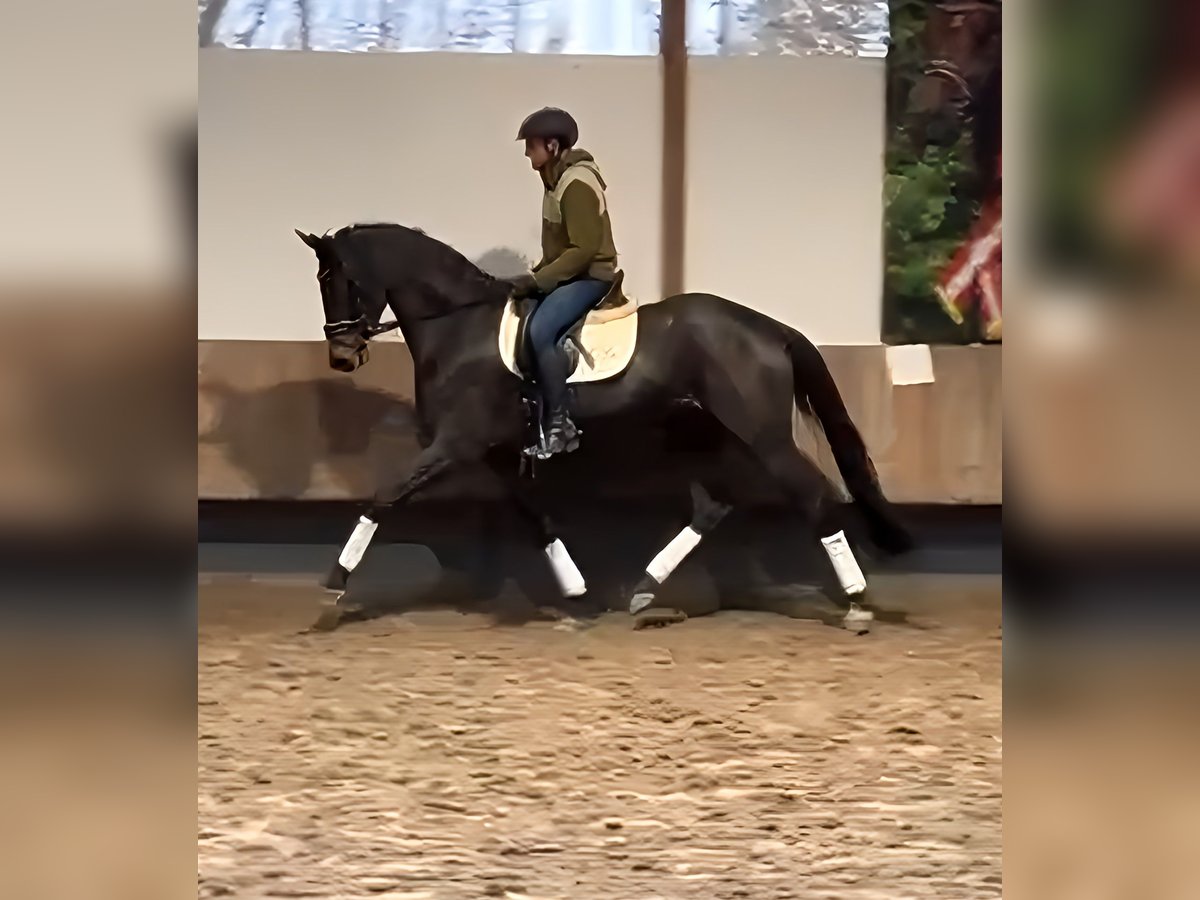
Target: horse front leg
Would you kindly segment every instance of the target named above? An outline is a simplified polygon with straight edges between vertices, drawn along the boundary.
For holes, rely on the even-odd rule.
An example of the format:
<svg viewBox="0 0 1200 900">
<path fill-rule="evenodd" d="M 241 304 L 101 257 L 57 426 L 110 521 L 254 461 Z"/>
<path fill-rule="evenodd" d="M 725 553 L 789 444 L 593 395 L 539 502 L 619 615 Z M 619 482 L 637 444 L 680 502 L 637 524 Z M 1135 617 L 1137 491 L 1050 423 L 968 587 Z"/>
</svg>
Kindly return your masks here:
<svg viewBox="0 0 1200 900">
<path fill-rule="evenodd" d="M 642 578 L 635 588 L 629 604 L 630 614 L 635 615 L 652 606 L 660 588 L 683 561 L 700 543 L 704 536 L 712 531 L 730 511 L 732 507 L 715 501 L 699 483 L 693 482 L 691 486 L 692 506 L 691 522 L 675 536 L 649 563 Z M 664 619 L 663 624 L 678 619 L 678 613 L 674 619 Z"/>
<path fill-rule="evenodd" d="M 386 508 L 405 502 L 447 471 L 452 463 L 452 458 L 436 445 L 432 445 L 419 455 L 410 474 L 405 480 L 377 493 L 368 511 L 363 513 L 323 583 L 324 588 L 339 593 L 335 603 L 340 601 L 347 588 L 350 575 L 360 563 L 377 529 L 382 513 Z"/>
<path fill-rule="evenodd" d="M 568 551 L 551 519 L 533 500 L 527 487 L 523 484 L 521 475 L 501 476 L 518 511 L 537 541 L 544 557 L 550 568 L 561 596 L 567 599 L 577 599 L 587 593 L 586 581 Z"/>
</svg>

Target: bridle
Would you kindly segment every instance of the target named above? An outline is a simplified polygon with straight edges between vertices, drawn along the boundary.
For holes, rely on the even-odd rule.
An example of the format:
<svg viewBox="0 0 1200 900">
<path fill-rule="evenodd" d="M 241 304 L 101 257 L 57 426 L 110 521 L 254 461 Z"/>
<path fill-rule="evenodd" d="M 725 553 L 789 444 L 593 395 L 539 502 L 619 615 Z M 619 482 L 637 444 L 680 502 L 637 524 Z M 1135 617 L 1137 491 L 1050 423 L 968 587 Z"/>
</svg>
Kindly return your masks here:
<svg viewBox="0 0 1200 900">
<path fill-rule="evenodd" d="M 366 340 L 394 330 L 400 327 L 400 322 L 396 320 L 371 324 L 366 314 L 362 309 L 361 295 L 352 279 L 344 278 L 354 306 L 360 312 L 356 318 L 327 323 L 323 327 L 326 338 L 333 339 L 351 334 L 356 334 Z M 329 268 L 318 272 L 318 281 L 323 284 L 330 274 Z"/>
<path fill-rule="evenodd" d="M 392 331 L 400 327 L 400 322 L 396 320 L 371 324 L 364 313 L 355 319 L 347 320 L 327 324 L 323 326 L 327 338 L 334 338 L 354 332 L 367 339 Z"/>
<path fill-rule="evenodd" d="M 355 282 L 344 276 L 353 304 L 359 313 L 358 317 L 325 324 L 323 328 L 327 338 L 332 339 L 354 333 L 367 340 L 392 331 L 400 327 L 401 323 L 396 320 L 371 324 L 366 313 L 362 309 L 361 294 Z M 423 316 L 414 317 L 416 321 L 428 321 L 446 317 L 470 308 L 495 305 L 496 301 L 490 298 L 462 304 L 451 309 Z M 331 271 L 327 269 L 318 272 L 318 281 L 323 283 Z"/>
</svg>

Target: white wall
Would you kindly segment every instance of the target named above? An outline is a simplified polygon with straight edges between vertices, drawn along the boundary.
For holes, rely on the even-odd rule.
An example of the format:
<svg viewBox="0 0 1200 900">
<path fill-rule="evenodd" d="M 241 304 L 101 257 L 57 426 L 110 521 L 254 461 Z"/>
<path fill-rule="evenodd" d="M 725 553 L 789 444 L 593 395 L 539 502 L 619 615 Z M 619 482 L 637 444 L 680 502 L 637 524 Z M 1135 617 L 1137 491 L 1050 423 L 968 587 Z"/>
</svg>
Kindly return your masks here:
<svg viewBox="0 0 1200 900">
<path fill-rule="evenodd" d="M 686 264 L 685 289 L 718 293 L 762 311 L 798 329 L 820 344 L 877 344 L 880 340 L 883 268 L 882 189 L 885 129 L 885 61 L 825 56 L 744 56 L 724 58 L 696 57 L 689 59 Z"/>
<path fill-rule="evenodd" d="M 415 54 L 205 50 L 200 50 L 199 338 L 206 339 L 323 340 L 314 255 L 292 232 L 295 227 L 319 233 L 359 221 L 394 221 L 420 227 L 474 259 L 497 248 L 517 251 L 532 260 L 539 255 L 541 186 L 513 136 L 524 115 L 545 104 L 569 108 L 581 122 L 581 145 L 594 153 L 608 183 L 615 237 L 631 293 L 655 300 L 659 289 L 661 94 L 658 59 L 443 53 Z"/>
<path fill-rule="evenodd" d="M 80 298 L 115 291 L 147 298 L 161 296 L 165 285 L 173 292 L 191 263 L 190 228 L 184 229 L 178 168 L 178 141 L 195 116 L 196 74 L 189 52 L 179 53 L 180 44 L 162 37 L 195 30 L 195 7 L 153 0 L 127 0 L 119 10 L 105 4 L 81 3 L 63 11 L 51 26 L 42 3 L 5 3 L 0 58 L 0 205 L 0 308 L 50 289 L 68 289 Z"/>
<path fill-rule="evenodd" d="M 389 220 L 419 226 L 475 259 L 498 247 L 537 257 L 541 188 L 512 136 L 525 113 L 546 103 L 570 108 L 582 124 L 581 145 L 594 152 L 610 184 L 609 199 L 627 286 L 641 300 L 658 300 L 660 281 L 661 86 L 658 59 L 457 53 L 335 53 L 204 49 L 200 51 L 200 125 L 199 338 L 204 339 L 320 340 L 322 322 L 313 255 L 293 234 L 293 227 L 319 232 L 358 221 Z M 825 57 L 691 58 L 690 79 L 686 288 L 722 294 L 791 324 L 822 344 L 877 344 L 881 320 L 884 73 L 882 61 Z"/>
</svg>

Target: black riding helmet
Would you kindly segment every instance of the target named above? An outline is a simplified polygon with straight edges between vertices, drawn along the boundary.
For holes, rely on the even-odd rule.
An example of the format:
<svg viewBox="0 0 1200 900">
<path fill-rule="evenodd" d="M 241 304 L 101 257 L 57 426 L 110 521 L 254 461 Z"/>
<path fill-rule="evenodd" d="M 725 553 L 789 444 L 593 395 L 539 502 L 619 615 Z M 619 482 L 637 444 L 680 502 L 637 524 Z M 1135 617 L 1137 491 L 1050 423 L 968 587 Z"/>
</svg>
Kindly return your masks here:
<svg viewBox="0 0 1200 900">
<path fill-rule="evenodd" d="M 579 136 L 578 125 L 571 115 L 562 109 L 551 107 L 546 107 L 531 114 L 521 123 L 516 140 L 526 140 L 532 138 L 546 140 L 557 139 L 561 150 L 567 150 L 574 146 Z"/>
</svg>

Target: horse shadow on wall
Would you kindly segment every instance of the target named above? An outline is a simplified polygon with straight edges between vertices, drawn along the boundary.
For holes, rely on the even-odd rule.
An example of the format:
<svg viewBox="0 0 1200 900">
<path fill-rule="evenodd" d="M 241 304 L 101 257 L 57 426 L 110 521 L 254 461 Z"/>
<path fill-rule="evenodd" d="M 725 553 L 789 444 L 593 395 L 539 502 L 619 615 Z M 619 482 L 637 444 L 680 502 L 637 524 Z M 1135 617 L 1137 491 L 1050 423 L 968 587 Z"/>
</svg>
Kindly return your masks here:
<svg viewBox="0 0 1200 900">
<path fill-rule="evenodd" d="M 212 486 L 218 494 L 228 496 L 227 489 L 248 481 L 245 492 L 256 499 L 370 498 L 377 487 L 404 477 L 404 465 L 417 453 L 417 413 L 412 400 L 344 376 L 332 375 L 327 378 L 285 381 L 260 390 L 241 390 L 225 382 L 206 385 L 200 389 L 200 445 L 216 453 L 200 463 L 214 465 L 220 484 Z M 499 247 L 487 250 L 474 263 L 494 277 L 510 277 L 529 270 L 528 260 L 512 249 Z M 389 339 L 376 352 L 394 350 Z"/>
<path fill-rule="evenodd" d="M 415 447 L 417 430 L 413 404 L 384 392 L 338 379 L 285 381 L 259 390 L 242 390 L 226 383 L 203 386 L 200 391 L 201 492 L 234 499 L 283 500 L 369 498 L 385 472 L 384 445 L 399 442 L 403 451 Z M 398 462 L 392 468 L 399 477 Z"/>
<path fill-rule="evenodd" d="M 489 250 L 473 260 L 474 264 L 483 271 L 497 278 L 509 278 L 526 273 L 531 268 L 531 264 L 526 257 L 514 250 L 504 247 L 497 247 Z"/>
</svg>

